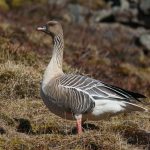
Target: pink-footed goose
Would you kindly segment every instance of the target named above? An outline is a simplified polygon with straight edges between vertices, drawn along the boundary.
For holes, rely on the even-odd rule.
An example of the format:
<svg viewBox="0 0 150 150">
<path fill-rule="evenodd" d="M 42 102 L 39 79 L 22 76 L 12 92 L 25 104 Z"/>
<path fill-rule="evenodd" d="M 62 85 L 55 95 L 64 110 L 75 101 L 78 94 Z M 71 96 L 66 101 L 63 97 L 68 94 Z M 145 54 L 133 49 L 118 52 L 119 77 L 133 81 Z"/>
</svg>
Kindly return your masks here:
<svg viewBox="0 0 150 150">
<path fill-rule="evenodd" d="M 38 31 L 41 31 L 51 36 L 53 40 L 53 45 L 54 43 L 52 57 L 46 69 L 44 74 L 43 79 L 41 86 L 41 96 L 44 102 L 51 112 L 63 118 L 71 120 L 75 118 L 76 119 L 78 132 L 79 134 L 82 133 L 82 125 L 81 127 L 82 120 L 98 120 L 106 117 L 115 115 L 121 112 L 141 111 L 145 111 L 146 109 L 135 104 L 138 100 L 138 98 L 145 98 L 145 96 L 140 94 L 125 90 L 105 83 L 85 76 L 73 74 L 67 74 L 63 73 L 62 69 L 63 55 L 64 44 L 63 33 L 62 27 L 60 23 L 56 21 L 49 21 L 47 24 L 37 28 Z"/>
</svg>

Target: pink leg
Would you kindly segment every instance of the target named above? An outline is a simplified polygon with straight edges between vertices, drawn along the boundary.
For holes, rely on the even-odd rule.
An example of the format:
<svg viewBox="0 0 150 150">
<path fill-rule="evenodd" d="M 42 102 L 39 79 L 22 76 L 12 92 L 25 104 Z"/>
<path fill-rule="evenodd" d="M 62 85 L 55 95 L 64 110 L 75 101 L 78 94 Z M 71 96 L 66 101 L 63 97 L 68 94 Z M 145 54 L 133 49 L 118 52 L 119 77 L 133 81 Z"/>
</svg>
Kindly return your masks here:
<svg viewBox="0 0 150 150">
<path fill-rule="evenodd" d="M 82 119 L 80 118 L 81 119 L 77 119 L 77 130 L 79 135 L 82 134 Z"/>
<path fill-rule="evenodd" d="M 82 115 L 75 115 L 77 127 L 77 130 L 79 135 L 82 134 Z"/>
</svg>

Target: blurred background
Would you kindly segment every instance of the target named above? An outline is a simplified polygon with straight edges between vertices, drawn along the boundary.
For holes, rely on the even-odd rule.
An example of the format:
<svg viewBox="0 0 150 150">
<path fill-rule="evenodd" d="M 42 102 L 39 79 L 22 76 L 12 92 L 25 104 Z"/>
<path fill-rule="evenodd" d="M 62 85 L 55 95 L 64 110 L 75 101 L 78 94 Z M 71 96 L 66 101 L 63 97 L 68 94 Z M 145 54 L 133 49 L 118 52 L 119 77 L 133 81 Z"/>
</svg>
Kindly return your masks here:
<svg viewBox="0 0 150 150">
<path fill-rule="evenodd" d="M 95 78 L 126 89 L 141 93 L 149 97 L 150 95 L 150 0 L 0 0 L 0 85 L 1 91 L 0 100 L 0 145 L 2 145 L 2 149 L 27 149 L 31 148 L 36 149 L 51 149 L 51 143 L 53 148 L 64 149 L 73 149 L 77 148 L 82 149 L 128 149 L 141 148 L 141 144 L 145 148 L 149 148 L 149 139 L 146 131 L 150 129 L 149 124 L 150 119 L 148 114 L 133 115 L 127 116 L 121 116 L 116 119 L 111 120 L 114 125 L 108 127 L 108 122 L 102 122 L 101 125 L 97 124 L 101 131 L 102 139 L 93 131 L 92 137 L 87 138 L 85 143 L 79 138 L 74 145 L 69 145 L 64 144 L 66 139 L 72 142 L 75 138 L 63 136 L 62 132 L 67 129 L 63 129 L 65 122 L 59 119 L 48 112 L 39 96 L 39 84 L 46 66 L 51 56 L 52 44 L 51 38 L 44 34 L 36 31 L 36 27 L 44 24 L 50 20 L 57 20 L 61 22 L 64 30 L 65 45 L 64 60 L 64 68 L 65 72 L 73 72 L 82 73 Z M 118 134 L 116 127 L 120 126 L 124 120 L 130 120 L 134 122 L 131 126 L 125 124 L 125 128 L 129 127 L 130 133 L 127 129 L 127 134 Z M 138 135 L 132 134 L 131 129 L 136 129 Z M 141 133 L 144 136 L 140 139 L 135 137 L 141 137 Z M 125 129 L 123 124 L 120 129 Z M 131 148 L 129 144 L 135 145 Z M 65 139 L 60 142 L 61 138 Z M 145 100 L 149 103 L 149 99 Z M 91 145 L 90 141 L 93 140 Z M 71 125 L 70 121 L 68 124 Z"/>
</svg>

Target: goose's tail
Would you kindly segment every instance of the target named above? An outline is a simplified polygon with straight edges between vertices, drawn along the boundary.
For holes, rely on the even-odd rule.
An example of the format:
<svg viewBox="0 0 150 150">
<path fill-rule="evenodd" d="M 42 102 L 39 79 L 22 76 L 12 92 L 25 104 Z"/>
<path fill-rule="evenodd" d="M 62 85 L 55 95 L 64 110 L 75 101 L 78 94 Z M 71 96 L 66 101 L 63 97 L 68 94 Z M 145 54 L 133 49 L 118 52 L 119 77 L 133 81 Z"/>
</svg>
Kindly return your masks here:
<svg viewBox="0 0 150 150">
<path fill-rule="evenodd" d="M 141 106 L 134 104 L 135 103 L 124 102 L 125 104 L 125 109 L 127 112 L 136 111 L 143 111 L 147 112 L 148 110 L 145 108 Z"/>
</svg>

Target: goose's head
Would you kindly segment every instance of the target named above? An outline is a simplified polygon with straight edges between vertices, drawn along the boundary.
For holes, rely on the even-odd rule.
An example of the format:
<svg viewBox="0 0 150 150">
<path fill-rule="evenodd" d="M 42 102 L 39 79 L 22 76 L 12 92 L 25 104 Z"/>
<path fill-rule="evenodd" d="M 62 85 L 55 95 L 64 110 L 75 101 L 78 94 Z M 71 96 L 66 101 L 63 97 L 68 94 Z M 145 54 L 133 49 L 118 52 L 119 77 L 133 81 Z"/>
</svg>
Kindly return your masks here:
<svg viewBox="0 0 150 150">
<path fill-rule="evenodd" d="M 41 31 L 53 37 L 57 36 L 59 34 L 63 33 L 61 24 L 57 21 L 50 21 L 48 22 L 44 25 L 37 28 L 38 31 Z"/>
</svg>

